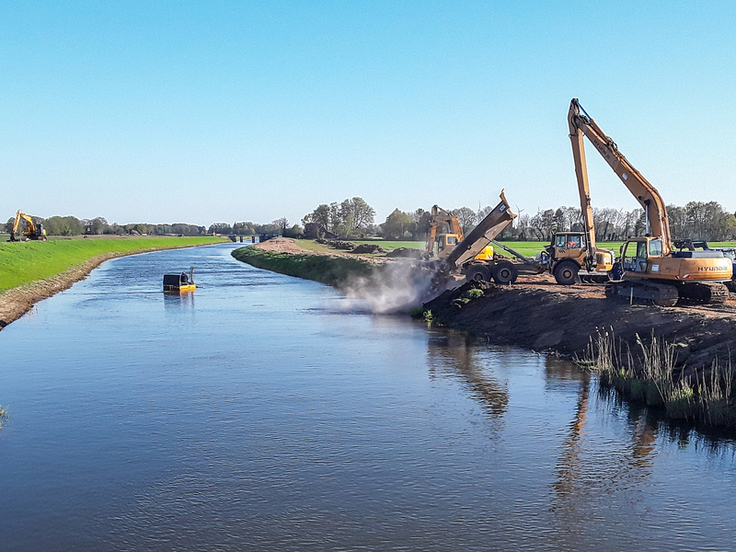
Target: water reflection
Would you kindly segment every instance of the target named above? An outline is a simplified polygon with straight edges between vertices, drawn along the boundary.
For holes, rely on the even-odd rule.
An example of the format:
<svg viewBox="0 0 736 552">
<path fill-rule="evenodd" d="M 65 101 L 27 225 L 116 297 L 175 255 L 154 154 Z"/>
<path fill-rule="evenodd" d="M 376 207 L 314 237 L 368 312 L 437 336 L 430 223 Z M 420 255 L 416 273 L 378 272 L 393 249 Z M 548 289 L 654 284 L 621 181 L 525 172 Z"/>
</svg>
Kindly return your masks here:
<svg viewBox="0 0 736 552">
<path fill-rule="evenodd" d="M 14 323 L 0 333 L 0 403 L 12 405 L 12 421 L 0 431 L 0 453 L 3 464 L 0 492 L 5 507 L 0 536 L 3 550 L 264 550 L 470 550 L 676 550 L 733 548 L 734 534 L 727 514 L 736 507 L 736 463 L 731 449 L 708 448 L 691 433 L 670 441 L 670 432 L 647 414 L 603 397 L 594 378 L 566 361 L 518 349 L 489 347 L 457 332 L 429 329 L 403 318 L 338 313 L 339 298 L 330 288 L 251 268 L 231 259 L 228 248 L 219 247 L 130 257 L 109 262 L 71 290 L 39 305 L 39 316 Z M 167 297 L 160 292 L 160 275 L 174 266 L 194 266 L 200 288 L 191 296 Z"/>
<path fill-rule="evenodd" d="M 184 308 L 193 309 L 195 304 L 195 292 L 190 292 L 188 293 L 178 294 L 162 293 L 164 304 L 167 309 L 174 309 L 178 310 Z"/>
<path fill-rule="evenodd" d="M 484 411 L 493 418 L 501 418 L 507 409 L 509 400 L 507 388 L 494 377 L 488 366 L 481 366 L 478 362 L 477 351 L 471 338 L 463 332 L 456 332 L 449 330 L 429 329 L 428 348 L 429 377 L 433 379 L 450 376 L 458 378 L 463 382 L 473 398 L 479 401 Z"/>
</svg>

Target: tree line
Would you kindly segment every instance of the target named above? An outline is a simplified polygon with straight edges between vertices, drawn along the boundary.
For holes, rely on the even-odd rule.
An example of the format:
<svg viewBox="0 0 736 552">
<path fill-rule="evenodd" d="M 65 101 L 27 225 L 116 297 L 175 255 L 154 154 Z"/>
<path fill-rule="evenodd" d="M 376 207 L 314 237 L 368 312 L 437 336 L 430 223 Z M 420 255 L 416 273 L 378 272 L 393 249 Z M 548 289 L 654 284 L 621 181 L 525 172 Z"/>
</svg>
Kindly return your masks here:
<svg viewBox="0 0 736 552">
<path fill-rule="evenodd" d="M 339 202 L 321 204 L 302 218 L 302 225 L 292 224 L 284 217 L 265 224 L 250 222 L 214 223 L 207 227 L 183 223 L 165 224 L 138 223 L 121 225 L 108 223 L 105 218 L 81 219 L 71 216 L 54 216 L 47 219 L 33 217 L 35 224 L 42 223 L 48 234 L 54 236 L 97 235 L 180 235 L 191 236 L 213 234 L 250 236 L 267 234 L 291 237 L 316 237 L 327 232 L 346 239 L 377 237 L 392 240 L 425 240 L 430 232 L 431 213 L 421 208 L 407 212 L 396 209 L 381 224 L 375 225 L 375 210 L 361 197 L 352 197 Z M 736 241 L 736 216 L 725 211 L 717 201 L 706 202 L 689 202 L 684 206 L 668 205 L 667 210 L 673 239 L 691 238 L 712 241 Z M 580 209 L 575 207 L 540 210 L 532 215 L 521 211 L 512 225 L 505 229 L 498 239 L 525 241 L 549 241 L 556 231 L 582 231 L 584 228 Z M 593 208 L 593 214 L 597 241 L 622 241 L 629 237 L 642 236 L 647 231 L 643 208 L 630 210 L 605 208 Z M 488 206 L 475 211 L 465 206 L 451 211 L 458 219 L 466 235 L 494 208 Z M 5 225 L 6 232 L 11 231 L 15 219 L 11 217 Z"/>
<path fill-rule="evenodd" d="M 361 198 L 351 198 L 340 203 L 322 204 L 302 219 L 306 229 L 310 224 L 344 238 L 375 236 L 393 240 L 409 239 L 414 240 L 425 240 L 429 234 L 432 216 L 430 212 L 420 208 L 407 212 L 395 209 L 382 224 L 374 225 L 375 211 Z M 684 206 L 668 205 L 667 210 L 673 239 L 691 238 L 712 241 L 736 241 L 736 215 L 728 212 L 716 201 L 706 202 L 689 202 Z M 584 227 L 580 209 L 575 207 L 559 207 L 555 209 L 540 210 L 533 215 L 521 212 L 512 225 L 500 235 L 500 239 L 524 241 L 549 241 L 556 231 L 583 231 Z M 629 237 L 642 236 L 646 233 L 646 223 L 643 208 L 631 209 L 593 208 L 593 215 L 597 241 L 622 241 Z M 494 207 L 488 206 L 476 211 L 467 207 L 452 210 L 466 234 L 480 222 Z"/>
<path fill-rule="evenodd" d="M 291 229 L 285 226 L 289 222 L 284 218 L 265 224 L 249 222 L 235 222 L 231 224 L 222 222 L 213 223 L 208 227 L 184 223 L 163 224 L 141 223 L 124 224 L 110 223 L 103 217 L 97 217 L 93 219 L 79 219 L 73 216 L 53 216 L 45 219 L 41 217 L 32 216 L 35 225 L 41 224 L 49 236 L 109 235 L 174 235 L 193 236 L 219 234 L 228 235 L 237 235 L 288 234 Z M 10 217 L 3 227 L 8 234 L 13 229 L 15 217 Z"/>
<path fill-rule="evenodd" d="M 48 235 L 55 236 L 102 235 L 168 235 L 173 234 L 191 236 L 204 235 L 208 234 L 207 227 L 183 223 L 163 224 L 137 223 L 121 225 L 114 223 L 110 224 L 104 217 L 97 217 L 93 219 L 79 219 L 73 216 L 54 216 L 47 218 L 33 216 L 32 219 L 36 225 L 42 224 Z M 10 217 L 3 227 L 8 234 L 13 228 L 15 217 Z"/>
</svg>

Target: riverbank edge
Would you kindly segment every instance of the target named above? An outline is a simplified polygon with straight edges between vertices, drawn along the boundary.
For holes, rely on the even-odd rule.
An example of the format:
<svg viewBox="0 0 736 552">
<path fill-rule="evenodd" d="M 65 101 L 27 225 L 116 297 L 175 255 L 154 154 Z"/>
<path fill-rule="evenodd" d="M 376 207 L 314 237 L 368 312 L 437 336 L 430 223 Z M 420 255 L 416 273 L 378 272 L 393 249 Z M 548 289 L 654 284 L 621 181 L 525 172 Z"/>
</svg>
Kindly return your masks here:
<svg viewBox="0 0 736 552">
<path fill-rule="evenodd" d="M 670 346 L 674 354 L 672 370 L 673 381 L 704 381 L 715 365 L 731 373 L 731 351 L 736 352 L 736 321 L 686 312 L 682 309 L 629 304 L 596 297 L 588 297 L 561 293 L 552 289 L 542 290 L 524 286 L 501 286 L 487 282 L 469 282 L 457 288 L 449 290 L 415 310 L 414 315 L 436 325 L 462 331 L 495 345 L 514 346 L 555 355 L 577 362 L 586 369 L 601 373 L 603 385 L 607 376 L 593 363 L 600 355 L 600 346 L 604 339 L 626 353 L 626 363 L 631 358 L 635 365 L 655 339 Z M 305 251 L 276 253 L 249 247 L 247 254 L 240 249 L 233 252 L 235 258 L 258 267 L 335 286 L 338 281 L 346 282 L 350 279 L 349 266 L 340 254 L 318 254 Z M 627 384 L 615 386 L 621 397 L 632 402 L 642 402 L 642 394 L 637 391 L 637 381 L 645 381 L 640 372 L 622 364 L 614 372 L 626 372 Z M 319 273 L 320 267 L 340 266 L 343 271 L 340 279 Z M 734 420 L 732 400 L 726 397 L 726 406 L 729 411 L 722 419 Z M 666 416 L 672 419 L 687 419 L 692 410 L 683 415 L 681 408 L 679 414 Z M 711 427 L 725 424 L 698 421 Z M 309 259 L 318 257 L 321 262 L 310 264 Z M 646 401 L 649 406 L 659 407 L 656 401 Z M 304 270 L 309 265 L 310 273 Z"/>
<path fill-rule="evenodd" d="M 340 255 L 312 253 L 304 250 L 304 253 L 269 251 L 254 245 L 233 250 L 231 254 L 235 259 L 255 267 L 294 277 L 316 281 L 340 289 L 344 287 L 351 279 L 370 276 L 378 265 L 361 258 L 353 258 Z"/>
<path fill-rule="evenodd" d="M 105 261 L 115 258 L 164 250 L 216 245 L 218 241 L 213 243 L 193 244 L 174 246 L 160 246 L 127 251 L 111 252 L 95 256 L 73 266 L 66 270 L 51 277 L 39 280 L 20 286 L 6 290 L 0 294 L 0 330 L 20 318 L 32 309 L 35 304 L 71 287 L 75 283 L 85 278 L 97 267 Z"/>
<path fill-rule="evenodd" d="M 501 286 L 486 282 L 469 282 L 424 304 L 422 310 L 415 314 L 434 324 L 468 332 L 493 344 L 516 346 L 556 355 L 574 361 L 584 368 L 600 375 L 601 384 L 616 391 L 620 398 L 636 404 L 644 404 L 664 412 L 664 418 L 673 421 L 683 421 L 704 429 L 724 428 L 732 430 L 736 427 L 736 410 L 732 353 L 736 353 L 736 319 L 684 312 L 677 307 L 667 308 L 627 303 L 592 297 L 578 297 L 549 290 L 528 289 L 523 286 Z"/>
</svg>

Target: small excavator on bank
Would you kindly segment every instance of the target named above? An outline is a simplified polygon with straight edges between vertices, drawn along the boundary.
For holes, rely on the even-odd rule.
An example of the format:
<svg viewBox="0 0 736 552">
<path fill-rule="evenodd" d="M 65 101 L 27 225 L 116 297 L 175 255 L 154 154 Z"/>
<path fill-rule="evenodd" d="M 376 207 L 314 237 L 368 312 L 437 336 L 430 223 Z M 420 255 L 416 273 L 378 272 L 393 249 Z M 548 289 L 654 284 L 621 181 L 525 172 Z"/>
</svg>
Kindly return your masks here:
<svg viewBox="0 0 736 552">
<path fill-rule="evenodd" d="M 712 250 L 686 250 L 674 251 L 665 204 L 660 194 L 619 151 L 615 142 L 607 136 L 581 106 L 578 98 L 572 98 L 569 109 L 568 122 L 578 185 L 591 255 L 595 243 L 588 177 L 583 137 L 587 138 L 644 209 L 646 224 L 645 236 L 628 238 L 621 248 L 620 255 L 611 272 L 612 280 L 606 284 L 606 294 L 610 297 L 622 297 L 632 301 L 636 299 L 662 306 L 673 306 L 681 299 L 704 303 L 723 303 L 729 296 L 728 290 L 724 283 L 732 279 L 732 265 L 730 259 L 724 257 L 723 252 Z"/>
<path fill-rule="evenodd" d="M 34 240 L 47 241 L 47 236 L 46 231 L 41 223 L 34 223 L 33 218 L 19 210 L 16 214 L 13 227 L 10 233 L 10 242 Z"/>
</svg>

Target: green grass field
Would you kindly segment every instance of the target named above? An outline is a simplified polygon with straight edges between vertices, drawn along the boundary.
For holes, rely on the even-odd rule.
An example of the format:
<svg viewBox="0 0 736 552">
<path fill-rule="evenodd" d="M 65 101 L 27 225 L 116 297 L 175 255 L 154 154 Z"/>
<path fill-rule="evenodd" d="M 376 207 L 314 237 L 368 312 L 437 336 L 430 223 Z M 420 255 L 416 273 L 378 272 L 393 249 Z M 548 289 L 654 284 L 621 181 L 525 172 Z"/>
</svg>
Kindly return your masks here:
<svg viewBox="0 0 736 552">
<path fill-rule="evenodd" d="M 528 257 L 533 257 L 544 249 L 549 244 L 548 242 L 528 241 L 507 241 L 501 243 Z M 368 243 L 379 243 L 385 250 L 392 250 L 398 247 L 412 247 L 422 249 L 426 246 L 424 241 L 398 241 L 366 240 L 357 240 L 352 242 L 357 244 Z M 598 242 L 596 247 L 612 250 L 618 258 L 621 245 L 625 242 L 619 241 L 617 242 Z M 714 242 L 708 244 L 712 248 L 721 248 L 725 247 L 736 248 L 736 242 Z M 325 247 L 325 251 L 331 250 L 325 246 L 319 247 Z M 503 249 L 499 253 L 504 254 Z M 307 242 L 311 240 L 301 240 Z"/>
<path fill-rule="evenodd" d="M 54 276 L 72 267 L 99 255 L 117 252 L 132 252 L 150 250 L 158 248 L 170 248 L 223 242 L 222 238 L 207 236 L 203 237 L 140 237 L 130 238 L 126 237 L 77 239 L 61 239 L 44 242 L 0 242 L 0 292 L 22 285 Z"/>
<path fill-rule="evenodd" d="M 527 257 L 533 257 L 547 246 L 549 242 L 521 241 L 501 242 Z M 408 247 L 420 249 L 424 249 L 426 245 L 424 241 L 401 241 L 367 240 L 350 240 L 357 245 L 366 243 L 379 245 L 388 251 L 401 247 Z M 305 249 L 314 251 L 329 252 L 335 252 L 335 249 L 317 243 L 313 240 L 295 240 L 296 244 Z M 622 242 L 598 243 L 599 247 L 613 250 L 617 256 Z M 504 254 L 504 250 L 500 250 L 500 254 Z"/>
</svg>

